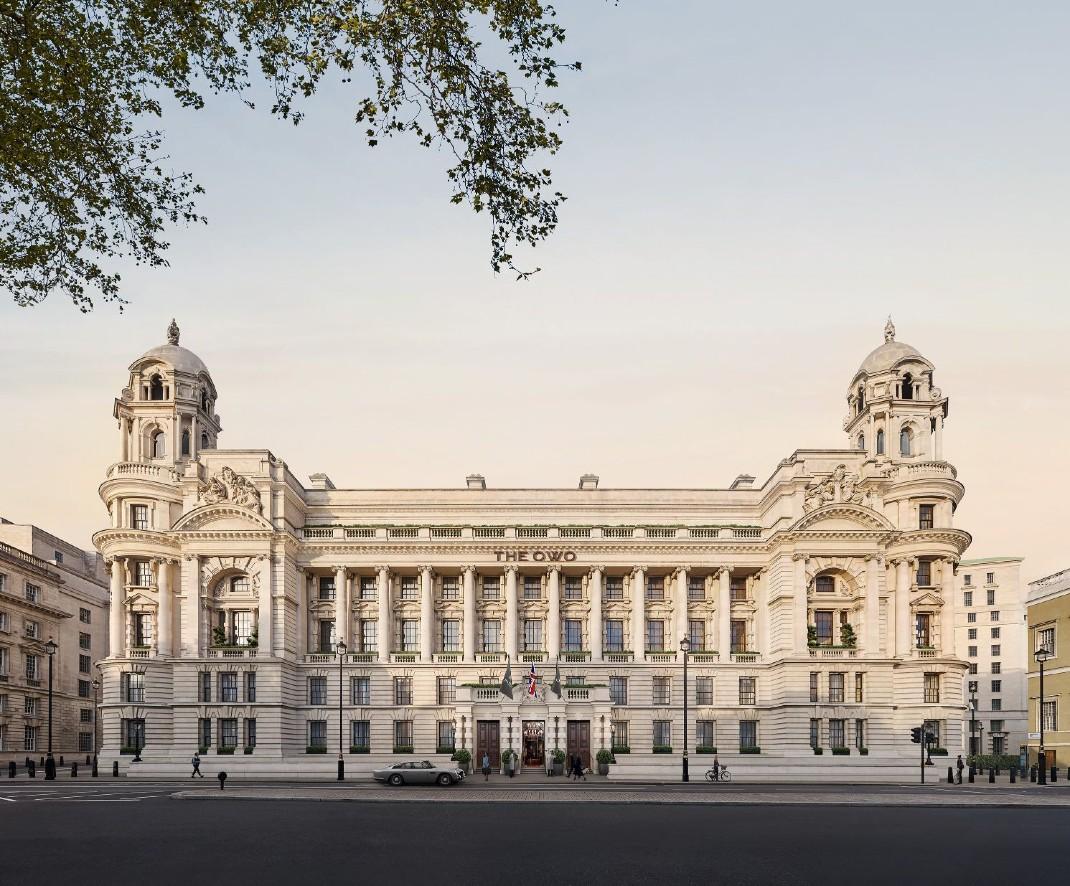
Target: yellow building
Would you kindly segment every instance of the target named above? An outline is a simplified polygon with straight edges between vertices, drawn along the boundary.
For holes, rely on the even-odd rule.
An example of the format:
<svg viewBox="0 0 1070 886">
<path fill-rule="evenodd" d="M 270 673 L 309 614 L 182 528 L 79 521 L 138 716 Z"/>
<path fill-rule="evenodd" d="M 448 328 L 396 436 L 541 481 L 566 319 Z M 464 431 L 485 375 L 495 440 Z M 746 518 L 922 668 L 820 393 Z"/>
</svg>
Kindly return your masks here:
<svg viewBox="0 0 1070 886">
<path fill-rule="evenodd" d="M 1031 583 L 1027 606 L 1027 616 L 1030 634 L 1030 655 L 1028 667 L 1029 727 L 1029 760 L 1031 764 L 1037 761 L 1042 734 L 1047 766 L 1070 767 L 1070 568 Z M 1043 647 L 1051 654 L 1044 663 L 1043 701 L 1041 700 L 1040 665 L 1036 659 L 1036 651 Z"/>
</svg>

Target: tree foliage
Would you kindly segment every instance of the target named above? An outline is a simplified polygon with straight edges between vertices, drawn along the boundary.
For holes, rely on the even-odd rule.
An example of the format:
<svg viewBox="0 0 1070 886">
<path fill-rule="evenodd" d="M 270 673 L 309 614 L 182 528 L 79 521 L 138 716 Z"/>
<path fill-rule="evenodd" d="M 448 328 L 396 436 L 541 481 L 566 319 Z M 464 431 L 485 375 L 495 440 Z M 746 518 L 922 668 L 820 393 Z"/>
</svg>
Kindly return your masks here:
<svg viewBox="0 0 1070 886">
<path fill-rule="evenodd" d="M 579 63 L 561 63 L 554 57 L 566 37 L 552 6 L 530 0 L 155 0 L 0 0 L 0 282 L 20 305 L 37 304 L 54 291 L 65 292 L 83 311 L 92 309 L 94 296 L 123 305 L 116 263 L 127 259 L 152 266 L 165 264 L 167 226 L 205 221 L 194 205 L 200 189 L 189 173 L 172 171 L 157 124 L 169 95 L 184 107 L 202 108 L 208 94 L 232 93 L 247 104 L 255 79 L 268 83 L 274 115 L 299 123 L 302 104 L 330 74 L 365 84 L 354 115 L 370 146 L 389 136 L 408 134 L 427 147 L 443 147 L 452 154 L 451 200 L 488 214 L 492 268 L 528 275 L 514 264 L 515 244 L 535 245 L 555 230 L 562 194 L 552 190 L 551 173 L 537 162 L 561 146 L 556 129 L 568 114 L 562 105 L 545 97 L 563 69 L 579 70 Z M 508 59 L 504 71 L 489 61 L 491 50 Z"/>
</svg>

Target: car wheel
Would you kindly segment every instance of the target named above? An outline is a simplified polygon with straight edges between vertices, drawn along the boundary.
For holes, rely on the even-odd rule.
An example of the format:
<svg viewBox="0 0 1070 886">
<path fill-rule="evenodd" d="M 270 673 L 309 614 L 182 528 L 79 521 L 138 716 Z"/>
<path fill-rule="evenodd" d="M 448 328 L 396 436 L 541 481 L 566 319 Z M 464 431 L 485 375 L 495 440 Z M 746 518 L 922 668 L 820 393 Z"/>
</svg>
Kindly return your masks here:
<svg viewBox="0 0 1070 886">
<path fill-rule="evenodd" d="M 443 773 L 438 777 L 437 781 L 440 786 L 451 786 L 454 782 L 453 778 L 449 774 Z"/>
<path fill-rule="evenodd" d="M 399 786 L 403 784 L 403 777 L 399 774 L 393 774 L 388 778 L 388 783 L 393 786 Z"/>
</svg>

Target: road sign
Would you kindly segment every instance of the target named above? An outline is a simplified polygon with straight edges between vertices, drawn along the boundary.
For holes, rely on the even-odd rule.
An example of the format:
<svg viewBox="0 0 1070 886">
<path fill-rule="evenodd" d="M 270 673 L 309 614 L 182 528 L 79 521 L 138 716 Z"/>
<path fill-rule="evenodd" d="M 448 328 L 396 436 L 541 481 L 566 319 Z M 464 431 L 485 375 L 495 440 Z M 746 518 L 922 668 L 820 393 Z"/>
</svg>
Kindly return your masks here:
<svg viewBox="0 0 1070 886">
<path fill-rule="evenodd" d="M 1033 740 L 1038 740 L 1041 738 L 1041 734 L 1038 732 L 1029 732 L 1028 735 L 1028 739 Z"/>
</svg>

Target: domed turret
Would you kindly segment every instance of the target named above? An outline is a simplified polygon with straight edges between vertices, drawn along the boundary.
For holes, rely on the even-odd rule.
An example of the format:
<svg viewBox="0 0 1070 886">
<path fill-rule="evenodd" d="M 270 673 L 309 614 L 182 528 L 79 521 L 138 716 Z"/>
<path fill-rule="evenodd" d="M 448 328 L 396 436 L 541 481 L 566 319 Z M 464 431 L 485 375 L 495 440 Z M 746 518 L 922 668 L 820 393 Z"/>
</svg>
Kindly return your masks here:
<svg viewBox="0 0 1070 886">
<path fill-rule="evenodd" d="M 934 366 L 916 348 L 895 339 L 896 331 L 890 316 L 884 328 L 884 342 L 865 358 L 852 380 L 847 393 L 850 412 L 844 426 L 853 446 L 866 451 L 871 457 L 897 460 L 923 458 L 942 460 L 942 423 L 948 412 L 948 401 L 934 384 Z"/>
<path fill-rule="evenodd" d="M 217 393 L 209 372 L 203 361 L 191 351 L 179 345 L 180 329 L 173 318 L 167 330 L 167 343 L 151 348 L 130 364 L 129 384 L 115 402 L 114 413 L 120 424 L 121 438 L 120 460 L 174 465 L 187 460 L 195 460 L 199 449 L 214 447 L 221 429 L 219 418 L 214 411 Z"/>
</svg>

